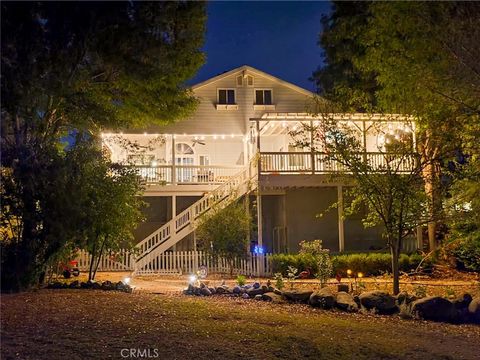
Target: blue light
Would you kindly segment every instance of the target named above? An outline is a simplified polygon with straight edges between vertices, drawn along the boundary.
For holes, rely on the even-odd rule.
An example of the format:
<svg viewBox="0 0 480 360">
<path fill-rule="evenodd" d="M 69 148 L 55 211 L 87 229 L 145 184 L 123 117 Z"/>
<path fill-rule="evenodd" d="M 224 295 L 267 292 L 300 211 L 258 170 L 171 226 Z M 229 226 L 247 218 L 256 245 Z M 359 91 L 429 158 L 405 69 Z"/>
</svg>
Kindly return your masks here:
<svg viewBox="0 0 480 360">
<path fill-rule="evenodd" d="M 254 253 L 257 254 L 263 254 L 264 252 L 264 251 L 263 247 L 256 245 L 254 248 Z"/>
</svg>

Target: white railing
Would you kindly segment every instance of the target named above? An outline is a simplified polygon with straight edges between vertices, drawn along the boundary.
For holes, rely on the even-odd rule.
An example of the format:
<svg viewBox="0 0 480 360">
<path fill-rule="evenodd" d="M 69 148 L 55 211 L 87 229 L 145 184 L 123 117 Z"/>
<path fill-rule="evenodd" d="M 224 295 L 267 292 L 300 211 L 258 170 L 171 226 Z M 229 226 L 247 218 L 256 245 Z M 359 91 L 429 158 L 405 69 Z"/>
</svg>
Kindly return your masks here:
<svg viewBox="0 0 480 360">
<path fill-rule="evenodd" d="M 314 153 L 308 152 L 261 152 L 260 157 L 261 158 L 260 169 L 262 174 L 324 174 L 333 173 L 346 170 L 344 166 L 331 158 L 328 154 L 318 152 Z M 364 158 L 371 167 L 376 171 L 385 171 L 389 169 L 394 172 L 408 172 L 415 168 L 415 158 L 413 155 L 403 156 L 391 153 L 374 153 L 371 152 L 367 153 L 358 154 L 359 158 Z"/>
<path fill-rule="evenodd" d="M 122 249 L 123 250 L 112 252 L 106 252 L 100 259 L 98 271 L 133 271 L 135 264 L 134 260 L 133 255 L 130 251 Z M 90 267 L 91 255 L 86 251 L 82 250 L 77 253 L 76 258 L 78 262 L 78 266 L 81 271 L 88 271 Z"/>
<path fill-rule="evenodd" d="M 189 274 L 196 273 L 200 266 L 205 266 L 209 273 L 230 273 L 230 263 L 227 259 L 219 257 L 215 258 L 206 252 L 200 251 L 188 251 L 164 252 L 160 254 L 150 256 L 147 266 L 140 270 L 135 262 L 133 253 L 126 250 L 122 250 L 118 252 L 102 256 L 99 267 L 97 271 L 134 271 L 139 275 L 174 275 Z M 250 253 L 246 259 L 242 259 L 238 258 L 233 260 L 233 273 L 251 276 L 271 276 L 271 254 L 258 254 Z M 88 252 L 82 250 L 78 252 L 76 258 L 80 271 L 89 271 L 91 256 Z"/>
<path fill-rule="evenodd" d="M 176 274 L 190 274 L 195 273 L 202 266 L 206 267 L 209 273 L 224 273 L 229 274 L 231 270 L 230 263 L 227 259 L 219 257 L 215 258 L 203 251 L 178 251 L 174 252 L 165 252 L 157 255 L 151 256 L 146 267 L 136 270 L 135 273 L 139 275 Z M 246 259 L 234 259 L 232 263 L 233 267 L 233 273 L 251 276 L 271 276 L 271 265 L 270 260 L 271 254 L 255 254 L 251 253 Z"/>
<path fill-rule="evenodd" d="M 230 177 L 236 174 L 243 166 L 220 166 L 184 165 L 175 165 L 175 168 L 171 165 L 159 165 L 157 166 L 135 166 L 133 167 L 144 181 L 149 185 L 158 184 L 220 184 L 228 181 Z"/>
<path fill-rule="evenodd" d="M 254 175 L 249 168 L 243 168 L 240 172 L 233 176 L 214 190 L 208 193 L 185 210 L 141 241 L 136 246 L 139 250 L 137 261 L 141 262 L 145 266 L 147 262 L 145 256 L 152 251 L 161 245 L 168 246 L 164 251 L 179 241 L 193 230 L 194 220 L 214 205 L 229 197 L 238 198 L 244 194 L 247 190 L 249 178 Z"/>
</svg>

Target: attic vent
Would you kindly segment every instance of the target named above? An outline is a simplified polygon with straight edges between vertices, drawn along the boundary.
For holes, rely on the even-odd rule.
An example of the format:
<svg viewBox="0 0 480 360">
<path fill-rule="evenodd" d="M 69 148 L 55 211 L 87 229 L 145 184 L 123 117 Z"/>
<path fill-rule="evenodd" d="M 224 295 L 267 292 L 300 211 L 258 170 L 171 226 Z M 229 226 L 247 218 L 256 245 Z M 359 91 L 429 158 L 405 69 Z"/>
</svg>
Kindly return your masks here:
<svg viewBox="0 0 480 360">
<path fill-rule="evenodd" d="M 237 87 L 242 87 L 243 85 L 243 76 L 241 75 L 239 76 L 237 76 L 236 79 L 236 83 Z"/>
<path fill-rule="evenodd" d="M 254 80 L 253 76 L 249 75 L 248 76 L 247 74 L 246 79 L 247 86 L 252 87 L 254 86 Z"/>
</svg>

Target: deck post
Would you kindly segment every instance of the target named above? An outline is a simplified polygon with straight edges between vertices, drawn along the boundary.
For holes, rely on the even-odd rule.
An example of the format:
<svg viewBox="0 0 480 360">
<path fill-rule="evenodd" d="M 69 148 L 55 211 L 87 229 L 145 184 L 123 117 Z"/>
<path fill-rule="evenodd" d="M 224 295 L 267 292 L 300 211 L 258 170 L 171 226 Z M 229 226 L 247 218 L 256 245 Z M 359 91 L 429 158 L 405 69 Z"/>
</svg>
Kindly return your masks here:
<svg viewBox="0 0 480 360">
<path fill-rule="evenodd" d="M 171 199 L 172 203 L 171 208 L 171 219 L 173 220 L 176 216 L 177 215 L 176 210 L 176 195 L 172 195 Z M 173 251 L 176 251 L 176 243 L 172 248 Z"/>
<path fill-rule="evenodd" d="M 338 213 L 338 221 L 339 243 L 339 252 L 343 252 L 344 250 L 345 245 L 344 230 L 344 220 L 343 218 L 344 214 L 343 193 L 343 189 L 342 185 L 338 185 L 337 188 L 338 201 L 337 205 Z"/>
<path fill-rule="evenodd" d="M 173 133 L 171 136 L 172 147 L 171 152 L 172 150 L 172 184 L 175 185 L 176 185 L 177 178 L 176 180 L 176 174 L 175 149 L 175 136 Z"/>
<path fill-rule="evenodd" d="M 314 146 L 313 123 L 314 125 L 313 121 L 310 121 L 310 142 L 311 160 L 311 166 L 312 174 L 315 174 L 315 159 L 314 150 Z"/>
<path fill-rule="evenodd" d="M 262 200 L 259 187 L 258 189 L 257 187 L 257 219 L 258 237 L 257 241 L 259 247 L 262 247 L 263 243 L 262 239 L 263 235 L 262 213 Z"/>
</svg>

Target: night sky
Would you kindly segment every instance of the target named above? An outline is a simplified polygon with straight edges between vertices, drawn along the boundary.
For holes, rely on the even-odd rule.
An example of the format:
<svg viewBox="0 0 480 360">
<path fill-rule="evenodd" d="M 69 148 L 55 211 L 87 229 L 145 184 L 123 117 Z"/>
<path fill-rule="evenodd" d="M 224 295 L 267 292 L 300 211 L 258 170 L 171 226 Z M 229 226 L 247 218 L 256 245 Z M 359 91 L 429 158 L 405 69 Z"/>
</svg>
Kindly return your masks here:
<svg viewBox="0 0 480 360">
<path fill-rule="evenodd" d="M 197 75 L 190 83 L 194 84 L 242 65 L 249 65 L 307 89 L 314 90 L 314 85 L 308 79 L 321 62 L 321 49 L 317 44 L 318 36 L 321 29 L 320 19 L 322 14 L 330 12 L 331 3 L 325 1 L 311 2 L 242 2 L 224 1 L 208 3 L 208 13 L 206 42 L 204 48 L 207 58 L 206 62 Z"/>
</svg>

